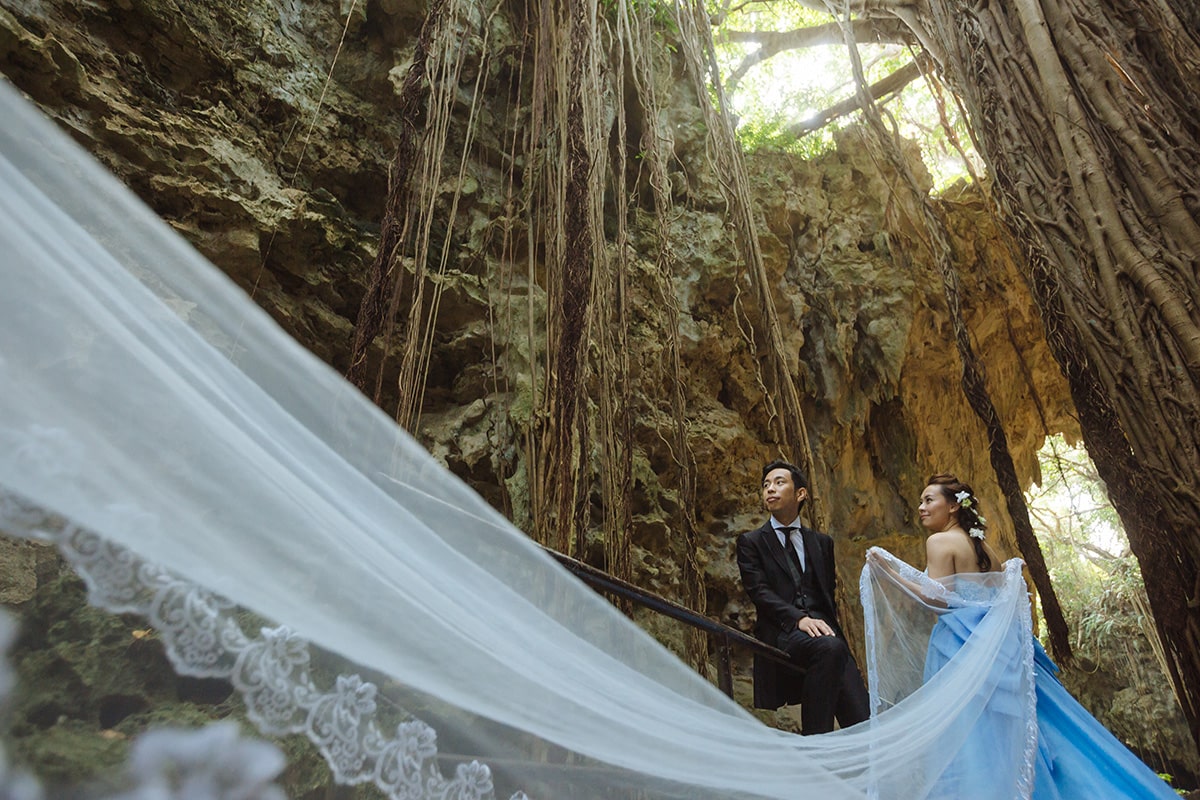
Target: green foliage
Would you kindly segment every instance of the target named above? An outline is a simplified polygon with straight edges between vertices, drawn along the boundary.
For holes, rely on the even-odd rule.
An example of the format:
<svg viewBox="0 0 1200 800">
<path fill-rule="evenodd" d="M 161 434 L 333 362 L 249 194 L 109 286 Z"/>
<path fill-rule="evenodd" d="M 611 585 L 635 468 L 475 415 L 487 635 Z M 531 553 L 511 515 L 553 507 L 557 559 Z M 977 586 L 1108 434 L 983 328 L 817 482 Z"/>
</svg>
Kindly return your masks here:
<svg viewBox="0 0 1200 800">
<path fill-rule="evenodd" d="M 780 117 L 769 118 L 759 117 L 751 117 L 740 124 L 737 131 L 738 138 L 746 152 L 772 151 L 791 153 L 807 158 L 812 158 L 832 148 L 834 143 L 832 129 L 826 128 L 801 138 L 797 137 L 788 131 L 785 120 Z"/>
<path fill-rule="evenodd" d="M 649 16 L 653 27 L 661 36 L 668 36 L 673 39 L 678 35 L 678 26 L 674 11 L 675 7 L 675 0 L 623 0 L 625 7 L 631 16 L 640 17 Z M 600 7 L 601 13 L 610 20 L 615 20 L 622 1 L 618 0 L 601 0 Z M 675 50 L 674 46 L 668 44 L 668 49 Z"/>
<path fill-rule="evenodd" d="M 1049 568 L 1050 576 L 1067 619 L 1076 634 L 1077 646 L 1084 654 L 1096 654 L 1116 637 L 1142 636 L 1148 622 L 1142 614 L 1144 590 L 1140 568 L 1129 549 L 1118 515 L 1108 501 L 1104 486 L 1084 448 L 1069 445 L 1060 437 L 1052 437 L 1040 455 L 1042 485 L 1033 487 L 1027 495 L 1032 521 Z"/>
<path fill-rule="evenodd" d="M 743 3 L 734 7 L 709 0 L 710 16 L 716 20 L 717 61 L 738 126 L 738 136 L 748 153 L 764 149 L 812 157 L 833 147 L 835 130 L 860 123 L 861 112 L 853 111 L 808 134 L 798 135 L 791 129 L 841 102 L 854 97 L 855 89 L 850 57 L 841 40 L 802 49 L 785 50 L 749 68 L 737 83 L 730 83 L 734 72 L 757 48 L 758 44 L 731 40 L 728 32 L 770 31 L 781 32 L 828 24 L 834 19 L 791 0 Z M 899 135 L 919 142 L 936 187 L 946 186 L 970 174 L 963 159 L 975 159 L 967 126 L 951 97 L 937 95 L 924 80 L 914 81 L 898 92 L 879 101 L 896 124 Z M 858 44 L 858 52 L 869 85 L 913 61 L 914 52 L 895 44 Z"/>
<path fill-rule="evenodd" d="M 1173 783 L 1174 776 L 1168 773 L 1160 772 L 1156 774 L 1165 782 L 1169 784 Z M 1172 787 L 1177 795 L 1184 796 L 1191 793 L 1187 790 Z"/>
</svg>

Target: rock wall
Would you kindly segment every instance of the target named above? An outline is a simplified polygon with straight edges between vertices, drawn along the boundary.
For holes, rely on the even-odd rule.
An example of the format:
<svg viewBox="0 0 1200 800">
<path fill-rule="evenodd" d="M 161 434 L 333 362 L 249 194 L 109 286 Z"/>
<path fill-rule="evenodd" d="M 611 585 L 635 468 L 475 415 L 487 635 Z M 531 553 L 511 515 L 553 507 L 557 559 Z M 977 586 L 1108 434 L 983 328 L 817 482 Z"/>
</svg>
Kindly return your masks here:
<svg viewBox="0 0 1200 800">
<path fill-rule="evenodd" d="M 359 5 L 339 49 L 343 9 L 333 3 L 217 2 L 190 6 L 131 0 L 102 10 L 89 3 L 61 0 L 22 16 L 2 11 L 4 71 L 305 345 L 343 371 L 386 196 L 388 161 L 399 120 L 388 114 L 422 9 L 396 3 Z M 958 368 L 938 279 L 905 220 L 892 219 L 888 177 L 851 132 L 835 151 L 811 163 L 780 155 L 752 158 L 749 164 L 766 263 L 798 371 L 819 472 L 812 478 L 833 530 L 845 539 L 914 531 L 912 502 L 930 468 L 950 469 L 974 478 L 986 502 L 993 499 L 981 433 L 957 388 Z M 715 178 L 703 161 L 704 137 L 690 94 L 677 90 L 666 124 L 685 173 L 670 237 L 683 269 L 672 280 L 681 310 L 688 411 L 703 497 L 698 515 L 719 542 L 757 517 L 758 463 L 772 454 L 755 362 L 763 355 L 747 343 L 746 324 L 758 321 Z M 481 162 L 467 170 L 469 208 L 459 210 L 462 253 L 441 278 L 445 285 L 418 438 L 488 495 L 509 478 L 495 408 L 519 416 L 514 392 L 499 401 L 486 388 L 499 377 L 514 380 L 530 358 L 513 357 L 517 338 L 486 318 L 492 309 L 517 305 L 487 281 L 494 273 L 483 238 L 486 221 L 502 217 L 496 170 Z M 968 317 L 1023 474 L 1033 478 L 1042 434 L 1030 397 L 1037 391 L 1051 431 L 1072 430 L 1067 401 L 1024 289 L 998 242 L 980 196 L 966 191 L 942 203 L 960 249 Z M 644 364 L 656 364 L 656 286 L 648 279 L 635 286 L 630 340 Z M 667 419 L 639 421 L 638 445 L 648 458 L 645 507 L 654 508 L 671 488 L 656 455 Z M 650 251 L 657 233 L 649 213 L 638 211 L 633 240 Z M 498 342 L 510 351 L 498 366 L 483 355 Z M 648 367 L 639 373 L 646 393 L 660 374 Z M 385 380 L 384 408 L 393 404 L 396 390 Z M 480 151 L 502 151 L 481 134 Z M 641 254 L 637 265 L 648 274 L 654 261 Z"/>
<path fill-rule="evenodd" d="M 347 369 L 353 328 L 377 242 L 399 120 L 395 103 L 426 8 L 416 0 L 210 0 L 205 2 L 46 0 L 35 4 L 1 0 L 0 69 L 311 350 L 341 371 Z M 881 169 L 855 131 L 848 131 L 833 151 L 809 162 L 785 155 L 757 155 L 748 160 L 760 241 L 802 397 L 817 469 L 812 485 L 837 548 L 851 638 L 862 641 L 855 587 L 864 549 L 877 543 L 914 562 L 924 560 L 914 503 L 928 473 L 951 470 L 974 483 L 1003 552 L 1017 554 L 991 470 L 983 430 L 963 399 L 945 299 L 921 229 L 892 198 L 896 177 Z M 759 467 L 780 452 L 771 435 L 759 364 L 763 347 L 748 335 L 759 321 L 745 266 L 737 254 L 717 179 L 705 158 L 705 125 L 662 45 L 663 130 L 670 132 L 675 160 L 670 243 L 680 265 L 670 282 L 679 311 L 688 431 L 697 477 L 698 561 L 703 571 L 708 615 L 748 631 L 753 610 L 741 591 L 732 552 L 735 534 L 760 523 Z M 454 228 L 437 241 L 451 244 L 417 436 L 439 458 L 519 522 L 528 502 L 519 434 L 532 415 L 525 371 L 535 358 L 519 332 L 544 323 L 540 287 L 497 278 L 514 274 L 494 248 L 495 226 L 505 220 L 502 162 L 511 114 L 500 96 L 470 97 L 477 64 L 468 57 L 461 84 L 463 112 L 473 98 L 484 116 L 462 180 L 452 179 L 460 200 Z M 979 189 L 956 187 L 938 196 L 937 207 L 951 233 L 969 327 L 1022 480 L 1037 480 L 1036 453 L 1047 433 L 1076 434 L 1066 387 L 1045 345 L 1036 312 Z M 670 413 L 660 386 L 673 379 L 662 346 L 661 279 L 653 270 L 661 236 L 645 198 L 631 215 L 630 350 L 635 369 L 628 391 L 635 397 L 633 581 L 668 598 L 684 598 Z M 517 74 L 515 20 L 487 16 L 496 81 Z M 370 357 L 383 365 L 382 406 L 395 408 L 394 346 L 380 341 Z M 638 619 L 670 646 L 682 649 L 682 630 L 639 612 Z M 749 684 L 743 661 L 736 696 L 748 704 Z"/>
</svg>

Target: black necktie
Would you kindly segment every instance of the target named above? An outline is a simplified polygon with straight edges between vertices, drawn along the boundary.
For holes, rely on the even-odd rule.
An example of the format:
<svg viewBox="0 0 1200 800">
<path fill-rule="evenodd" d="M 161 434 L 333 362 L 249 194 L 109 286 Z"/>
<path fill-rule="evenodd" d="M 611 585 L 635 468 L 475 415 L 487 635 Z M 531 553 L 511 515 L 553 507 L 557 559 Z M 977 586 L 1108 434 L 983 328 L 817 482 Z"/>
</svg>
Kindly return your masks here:
<svg viewBox="0 0 1200 800">
<path fill-rule="evenodd" d="M 797 528 L 788 526 L 782 526 L 776 529 L 784 535 L 784 548 L 787 555 L 787 559 L 789 567 L 792 572 L 792 576 L 797 586 L 801 584 L 801 576 L 804 570 L 801 562 L 791 540 L 790 535 Z"/>
</svg>

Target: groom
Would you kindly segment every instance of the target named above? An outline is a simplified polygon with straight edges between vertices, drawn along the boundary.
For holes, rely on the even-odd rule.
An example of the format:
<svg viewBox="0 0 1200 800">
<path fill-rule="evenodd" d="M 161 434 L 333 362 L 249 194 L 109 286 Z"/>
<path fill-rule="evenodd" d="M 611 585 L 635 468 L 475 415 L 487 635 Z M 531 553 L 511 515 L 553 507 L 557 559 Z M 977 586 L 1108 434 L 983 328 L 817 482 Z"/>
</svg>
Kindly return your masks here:
<svg viewBox="0 0 1200 800">
<path fill-rule="evenodd" d="M 764 656 L 756 655 L 754 663 L 755 707 L 773 709 L 800 701 L 802 734 L 832 732 L 835 718 L 843 728 L 869 718 L 869 703 L 866 688 L 840 628 L 834 599 L 836 579 L 832 539 L 827 535 L 801 526 L 798 513 L 807 496 L 807 480 L 799 468 L 784 461 L 772 461 L 763 467 L 762 500 L 771 517 L 760 527 L 737 538 L 737 559 L 743 586 L 758 611 L 754 633 L 759 639 L 782 650 L 806 670 L 804 676 Z"/>
</svg>

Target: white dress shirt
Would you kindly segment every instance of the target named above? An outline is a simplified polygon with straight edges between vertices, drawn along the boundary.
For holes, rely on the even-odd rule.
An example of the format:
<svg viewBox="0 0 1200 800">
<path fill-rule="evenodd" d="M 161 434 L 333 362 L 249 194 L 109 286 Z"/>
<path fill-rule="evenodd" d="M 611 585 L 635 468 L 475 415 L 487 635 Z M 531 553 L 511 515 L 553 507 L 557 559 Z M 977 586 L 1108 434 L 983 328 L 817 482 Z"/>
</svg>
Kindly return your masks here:
<svg viewBox="0 0 1200 800">
<path fill-rule="evenodd" d="M 790 525 L 793 529 L 789 536 L 795 551 L 798 557 L 802 571 L 806 569 L 806 561 L 804 544 L 800 529 L 802 525 L 798 516 Z M 771 523 L 781 545 L 786 551 L 785 534 L 780 529 L 785 526 L 772 517 Z"/>
</svg>

